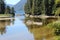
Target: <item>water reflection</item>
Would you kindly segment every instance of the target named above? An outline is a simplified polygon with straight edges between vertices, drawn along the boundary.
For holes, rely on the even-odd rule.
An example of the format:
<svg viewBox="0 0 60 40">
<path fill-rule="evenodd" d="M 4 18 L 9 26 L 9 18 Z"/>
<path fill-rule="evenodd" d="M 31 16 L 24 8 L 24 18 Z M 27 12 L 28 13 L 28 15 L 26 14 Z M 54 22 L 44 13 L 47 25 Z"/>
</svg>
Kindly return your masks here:
<svg viewBox="0 0 60 40">
<path fill-rule="evenodd" d="M 14 20 L 13 19 L 11 23 L 11 20 L 0 20 L 0 33 L 1 35 L 5 33 L 6 33 L 6 26 L 12 24 L 13 24 Z"/>
<path fill-rule="evenodd" d="M 39 26 L 43 26 L 47 25 L 47 24 L 57 20 L 57 18 L 44 18 L 46 19 L 38 18 L 25 18 L 25 24 L 30 25 L 38 25 L 39 23 Z"/>
<path fill-rule="evenodd" d="M 25 20 L 24 20 L 24 17 L 15 17 L 15 20 L 12 20 L 12 19 L 11 20 L 0 20 L 0 33 L 4 35 L 0 35 L 0 40 L 54 40 L 52 38 L 53 37 L 53 34 L 52 34 L 53 31 L 52 30 L 51 28 L 43 27 L 49 23 L 53 22 L 52 22 L 57 20 L 57 18 L 46 18 L 46 19 L 41 19 L 41 18 L 25 18 Z M 30 25 L 28 25 L 29 23 L 32 23 L 32 25 L 30 24 Z M 38 23 L 39 25 L 37 25 Z M 23 22 L 23 21 L 25 21 Z M 26 23 L 26 22 L 28 22 Z M 42 24 L 40 25 L 40 24 Z M 24 23 L 25 22 L 25 23 Z M 28 24 L 27 23 L 28 23 Z M 48 30 L 48 31 L 47 31 Z"/>
<path fill-rule="evenodd" d="M 45 19 L 42 19 L 42 18 L 25 18 L 25 23 L 31 33 L 33 33 L 34 37 L 35 40 L 55 40 L 53 39 L 54 34 L 53 34 L 53 29 L 49 28 L 46 27 L 46 25 L 55 21 L 57 21 L 57 18 L 45 18 Z M 38 25 L 34 23 L 42 23 L 42 25 Z M 29 21 L 30 20 L 30 21 Z M 32 23 L 31 22 L 32 22 Z M 30 24 L 31 23 L 31 24 Z"/>
<path fill-rule="evenodd" d="M 34 40 L 33 34 L 28 29 L 26 26 L 23 22 L 23 21 L 19 19 L 22 19 L 22 17 L 20 18 L 20 17 L 17 17 L 15 19 L 14 22 L 12 20 L 5 20 L 0 22 L 2 26 L 1 26 L 1 28 L 3 27 L 5 32 L 4 32 L 6 34 L 0 35 L 0 40 Z M 2 28 L 0 31 L 3 30 Z M 14 23 L 14 24 L 13 23 Z M 12 24 L 13 24 L 13 25 Z M 3 32 L 3 31 L 2 32 Z"/>
</svg>

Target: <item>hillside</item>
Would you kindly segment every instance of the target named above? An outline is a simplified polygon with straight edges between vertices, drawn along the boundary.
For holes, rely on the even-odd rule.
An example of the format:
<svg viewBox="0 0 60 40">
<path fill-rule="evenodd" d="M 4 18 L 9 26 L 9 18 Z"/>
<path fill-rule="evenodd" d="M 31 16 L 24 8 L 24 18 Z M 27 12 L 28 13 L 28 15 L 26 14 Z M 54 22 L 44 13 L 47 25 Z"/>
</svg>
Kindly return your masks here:
<svg viewBox="0 0 60 40">
<path fill-rule="evenodd" d="M 23 1 L 19 1 L 15 6 L 14 4 L 14 8 L 16 12 L 16 13 L 20 13 L 21 9 L 23 11 L 24 10 L 24 6 L 27 0 L 21 0 Z"/>
</svg>

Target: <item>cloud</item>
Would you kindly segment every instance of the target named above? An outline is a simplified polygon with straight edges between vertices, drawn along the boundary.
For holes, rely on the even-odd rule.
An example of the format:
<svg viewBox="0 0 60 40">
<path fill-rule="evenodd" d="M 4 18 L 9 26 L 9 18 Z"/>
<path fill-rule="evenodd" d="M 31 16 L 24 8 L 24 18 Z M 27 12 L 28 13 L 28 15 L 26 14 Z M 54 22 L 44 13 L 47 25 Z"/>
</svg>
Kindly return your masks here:
<svg viewBox="0 0 60 40">
<path fill-rule="evenodd" d="M 22 0 L 5 0 L 6 4 L 10 4 L 14 5 L 18 3 L 18 2 Z"/>
</svg>

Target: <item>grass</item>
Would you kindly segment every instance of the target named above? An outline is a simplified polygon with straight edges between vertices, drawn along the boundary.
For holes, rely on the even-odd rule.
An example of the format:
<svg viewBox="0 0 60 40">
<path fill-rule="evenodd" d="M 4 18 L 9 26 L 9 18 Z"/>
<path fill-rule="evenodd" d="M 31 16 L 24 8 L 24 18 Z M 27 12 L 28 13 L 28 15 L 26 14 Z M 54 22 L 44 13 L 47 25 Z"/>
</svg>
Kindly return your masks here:
<svg viewBox="0 0 60 40">
<path fill-rule="evenodd" d="M 12 17 L 12 14 L 0 14 L 0 17 Z"/>
<path fill-rule="evenodd" d="M 54 40 L 60 40 L 60 36 L 54 36 Z"/>
<path fill-rule="evenodd" d="M 60 0 L 57 0 L 55 1 L 57 5 L 58 2 L 60 2 Z"/>
</svg>

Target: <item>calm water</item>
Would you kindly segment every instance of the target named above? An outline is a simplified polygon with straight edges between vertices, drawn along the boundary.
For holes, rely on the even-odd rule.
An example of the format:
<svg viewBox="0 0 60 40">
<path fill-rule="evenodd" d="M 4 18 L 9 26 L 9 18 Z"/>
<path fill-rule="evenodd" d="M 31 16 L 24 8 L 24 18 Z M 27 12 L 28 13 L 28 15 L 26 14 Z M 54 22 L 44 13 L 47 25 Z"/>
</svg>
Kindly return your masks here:
<svg viewBox="0 0 60 40">
<path fill-rule="evenodd" d="M 47 19 L 49 18 L 45 19 L 36 18 L 32 19 L 26 18 L 23 16 L 17 16 L 19 17 L 15 17 L 15 20 L 11 19 L 13 20 L 0 20 L 0 40 L 45 40 L 47 37 L 47 40 L 49 36 L 50 37 L 50 34 L 46 36 L 47 35 L 43 35 L 46 34 L 51 31 L 52 30 L 50 30 L 42 26 L 45 25 L 53 21 L 56 21 L 58 19 L 50 19 L 52 18 Z M 29 19 L 31 23 L 31 21 L 33 21 L 38 23 L 39 22 L 44 23 L 41 25 L 34 24 L 36 25 L 33 24 L 31 25 L 32 24 L 29 25 L 25 23 L 28 22 Z M 51 36 L 52 38 L 52 34 Z M 46 29 L 47 29 L 47 30 L 46 31 Z M 50 31 L 47 31 L 48 30 Z M 54 39 L 52 39 L 52 40 L 53 40 Z"/>
<path fill-rule="evenodd" d="M 21 19 L 24 19 L 24 17 L 15 17 L 15 20 L 0 20 L 0 40 L 34 40 L 33 34 L 30 32 L 24 23 Z"/>
</svg>

